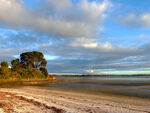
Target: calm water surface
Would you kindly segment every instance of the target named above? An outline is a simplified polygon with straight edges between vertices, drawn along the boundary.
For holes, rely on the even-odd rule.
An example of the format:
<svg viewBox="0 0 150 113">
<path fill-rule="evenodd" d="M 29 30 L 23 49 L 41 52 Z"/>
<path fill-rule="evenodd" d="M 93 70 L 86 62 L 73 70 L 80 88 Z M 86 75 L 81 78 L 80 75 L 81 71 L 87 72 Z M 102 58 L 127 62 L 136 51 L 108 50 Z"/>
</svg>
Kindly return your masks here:
<svg viewBox="0 0 150 113">
<path fill-rule="evenodd" d="M 71 80 L 71 82 L 66 82 L 58 83 L 48 84 L 47 87 L 52 88 L 69 89 L 75 90 L 79 90 L 86 91 L 90 93 L 111 93 L 115 94 L 131 96 L 135 96 L 147 98 L 150 98 L 150 76 L 137 77 L 133 77 L 133 76 L 131 77 L 57 77 L 57 79 L 60 79 Z"/>
</svg>

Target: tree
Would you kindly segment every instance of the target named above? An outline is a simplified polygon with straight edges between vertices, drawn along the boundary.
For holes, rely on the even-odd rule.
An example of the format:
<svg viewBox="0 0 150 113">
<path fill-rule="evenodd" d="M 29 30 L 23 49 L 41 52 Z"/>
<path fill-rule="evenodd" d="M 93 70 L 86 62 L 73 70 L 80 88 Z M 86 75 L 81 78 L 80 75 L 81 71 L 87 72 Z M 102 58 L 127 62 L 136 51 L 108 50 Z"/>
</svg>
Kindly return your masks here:
<svg viewBox="0 0 150 113">
<path fill-rule="evenodd" d="M 47 69 L 43 68 L 40 68 L 40 71 L 47 77 L 48 76 L 48 72 Z"/>
<path fill-rule="evenodd" d="M 8 67 L 8 63 L 4 61 L 2 62 L 1 63 L 1 67 Z"/>
<path fill-rule="evenodd" d="M 10 73 L 10 69 L 7 67 L 1 67 L 0 70 L 0 78 L 7 79 L 9 78 L 11 74 Z"/>
<path fill-rule="evenodd" d="M 11 61 L 12 69 L 13 70 L 18 70 L 23 67 L 22 65 L 19 61 L 19 59 L 16 59 Z"/>
<path fill-rule="evenodd" d="M 1 61 L 0 74 L 0 78 L 7 79 L 9 78 L 10 74 L 10 69 L 8 67 L 8 63 L 4 61 L 2 63 Z"/>
<path fill-rule="evenodd" d="M 19 64 L 19 59 L 16 59 L 11 61 L 11 65 L 14 66 L 18 64 Z"/>
<path fill-rule="evenodd" d="M 23 53 L 20 55 L 20 59 L 16 59 L 11 61 L 11 69 L 8 68 L 8 63 L 4 61 L 0 63 L 1 64 L 0 71 L 0 79 L 25 79 L 36 78 L 40 79 L 42 78 L 46 78 L 48 77 L 48 73 L 45 67 L 46 67 L 47 62 L 46 61 L 44 58 L 43 54 L 41 52 L 33 51 L 34 52 L 29 52 Z"/>
<path fill-rule="evenodd" d="M 20 55 L 20 59 L 22 64 L 27 66 L 31 66 L 31 67 L 39 69 L 43 67 L 43 68 L 46 67 L 47 62 L 44 57 L 42 53 L 37 51 L 34 51 L 30 52 L 23 53 Z"/>
</svg>

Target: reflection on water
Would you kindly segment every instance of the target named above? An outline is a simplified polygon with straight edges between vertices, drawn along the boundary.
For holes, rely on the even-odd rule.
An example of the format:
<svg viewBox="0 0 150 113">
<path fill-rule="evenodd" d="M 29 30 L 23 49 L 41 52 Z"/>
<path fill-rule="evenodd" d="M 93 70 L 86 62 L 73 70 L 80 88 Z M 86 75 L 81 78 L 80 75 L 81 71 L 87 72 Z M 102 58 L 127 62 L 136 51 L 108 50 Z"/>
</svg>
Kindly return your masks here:
<svg viewBox="0 0 150 113">
<path fill-rule="evenodd" d="M 133 77 L 134 76 L 130 77 L 58 77 L 57 79 L 73 80 L 70 82 L 64 82 L 60 83 L 48 84 L 48 87 L 55 88 L 59 88 L 76 89 L 85 90 L 91 92 L 106 92 L 125 95 L 131 96 L 135 96 L 146 97 L 150 98 L 150 76 L 137 77 Z"/>
</svg>

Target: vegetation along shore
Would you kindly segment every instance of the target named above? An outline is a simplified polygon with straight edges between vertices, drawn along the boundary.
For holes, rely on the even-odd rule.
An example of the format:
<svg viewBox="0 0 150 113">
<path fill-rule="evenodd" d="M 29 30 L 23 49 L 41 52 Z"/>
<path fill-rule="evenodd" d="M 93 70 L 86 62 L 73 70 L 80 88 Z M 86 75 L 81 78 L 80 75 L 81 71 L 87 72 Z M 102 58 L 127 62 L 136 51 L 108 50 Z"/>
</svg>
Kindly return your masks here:
<svg viewBox="0 0 150 113">
<path fill-rule="evenodd" d="M 56 79 L 53 76 L 49 75 L 47 70 L 46 68 L 47 62 L 44 57 L 42 53 L 37 51 L 31 51 L 33 52 L 28 52 L 20 54 L 20 59 L 15 59 L 11 61 L 11 65 L 9 66 L 8 67 L 8 63 L 4 61 L 2 63 L 1 61 L 0 70 L 0 81 L 3 82 L 10 81 L 27 80 L 33 80 L 48 79 L 46 80 L 51 79 Z"/>
</svg>

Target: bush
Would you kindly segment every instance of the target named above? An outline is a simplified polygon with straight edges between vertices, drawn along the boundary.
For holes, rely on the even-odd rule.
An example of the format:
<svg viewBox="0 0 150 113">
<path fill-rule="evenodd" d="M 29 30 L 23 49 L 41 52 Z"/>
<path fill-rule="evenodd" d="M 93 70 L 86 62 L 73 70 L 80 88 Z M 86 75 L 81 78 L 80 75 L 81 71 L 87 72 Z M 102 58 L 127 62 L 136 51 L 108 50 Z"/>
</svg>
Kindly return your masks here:
<svg viewBox="0 0 150 113">
<path fill-rule="evenodd" d="M 1 67 L 8 67 L 8 63 L 4 61 L 2 62 L 1 63 Z"/>
<path fill-rule="evenodd" d="M 11 75 L 11 72 L 9 68 L 7 67 L 1 67 L 0 70 L 0 78 L 3 79 L 9 79 Z"/>
</svg>

